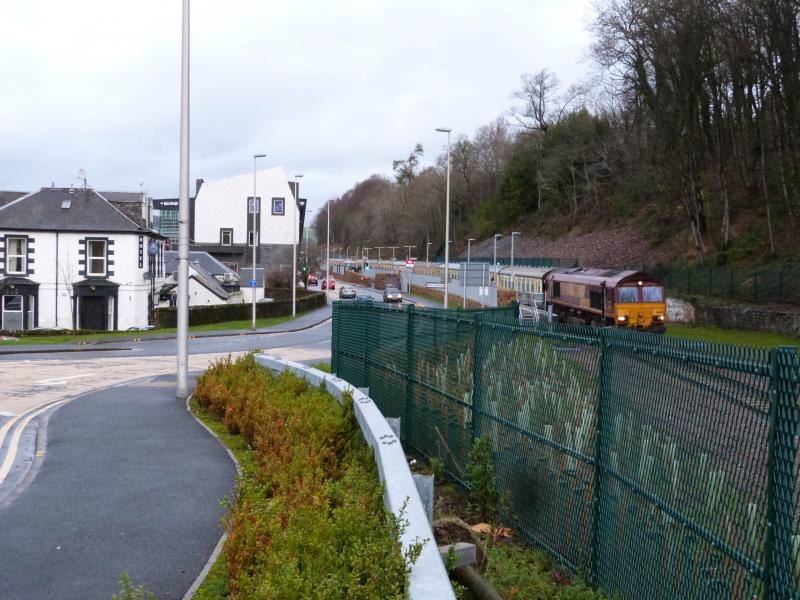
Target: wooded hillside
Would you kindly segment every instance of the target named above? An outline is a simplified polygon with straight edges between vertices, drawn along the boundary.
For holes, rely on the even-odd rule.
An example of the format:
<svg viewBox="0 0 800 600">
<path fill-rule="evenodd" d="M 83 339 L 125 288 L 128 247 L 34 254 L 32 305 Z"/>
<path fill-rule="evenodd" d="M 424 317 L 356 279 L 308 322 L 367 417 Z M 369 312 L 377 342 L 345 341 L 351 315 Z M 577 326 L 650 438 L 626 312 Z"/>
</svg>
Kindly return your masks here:
<svg viewBox="0 0 800 600">
<path fill-rule="evenodd" d="M 607 0 L 599 3 L 594 17 L 592 54 L 599 70 L 595 79 L 563 90 L 555 73 L 545 70 L 523 75 L 506 114 L 469 136 L 454 136 L 451 153 L 451 221 L 453 253 L 465 249 L 467 237 L 482 239 L 514 229 L 532 236 L 558 237 L 631 225 L 670 260 L 724 264 L 798 260 L 800 243 L 800 0 Z M 394 180 L 373 174 L 332 202 L 332 233 L 335 246 L 415 245 L 421 256 L 430 240 L 432 255 L 443 253 L 446 157 L 438 156 L 434 167 L 419 168 L 425 151 L 419 144 L 405 158 L 394 161 Z M 325 213 L 318 213 L 315 225 L 319 239 L 325 239 Z"/>
</svg>

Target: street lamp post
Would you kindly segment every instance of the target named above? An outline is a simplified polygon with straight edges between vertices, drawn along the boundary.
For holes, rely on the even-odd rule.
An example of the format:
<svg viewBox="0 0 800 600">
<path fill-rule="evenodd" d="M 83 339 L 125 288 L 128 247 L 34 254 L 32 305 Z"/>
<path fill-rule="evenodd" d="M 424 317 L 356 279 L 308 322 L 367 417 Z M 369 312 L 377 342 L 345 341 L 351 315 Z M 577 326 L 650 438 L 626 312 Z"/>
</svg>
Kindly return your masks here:
<svg viewBox="0 0 800 600">
<path fill-rule="evenodd" d="M 392 261 L 394 264 L 395 260 L 395 250 L 399 247 L 393 246 L 390 247 L 392 250 Z"/>
<path fill-rule="evenodd" d="M 252 330 L 256 331 L 256 306 L 257 284 L 253 285 L 253 281 L 257 281 L 256 274 L 257 250 L 259 238 L 256 226 L 257 222 L 257 216 L 260 212 L 260 203 L 257 198 L 256 191 L 256 163 L 258 158 L 264 158 L 266 154 L 255 154 L 253 157 L 253 186 L 252 213 L 253 244 L 252 263 L 252 278 L 250 283 L 252 291 Z"/>
<path fill-rule="evenodd" d="M 432 244 L 432 242 L 426 242 L 426 266 L 429 266 L 429 249 Z"/>
<path fill-rule="evenodd" d="M 447 134 L 447 164 L 446 187 L 446 206 L 445 255 L 444 299 L 443 300 L 444 308 L 448 309 L 449 273 L 449 241 L 450 237 L 449 233 L 450 217 L 449 211 L 450 203 L 450 171 L 451 167 L 450 152 L 450 143 L 451 129 L 442 127 L 435 130 Z"/>
<path fill-rule="evenodd" d="M 326 290 L 327 288 L 327 284 L 330 279 L 330 206 L 331 202 L 330 199 L 327 203 L 327 222 L 326 245 Z M 328 296 L 326 292 L 326 300 Z"/>
<path fill-rule="evenodd" d="M 466 310 L 467 286 L 467 271 L 465 267 L 464 271 L 463 292 L 463 306 Z M 468 241 L 467 264 L 469 264 L 470 260 L 471 242 L 476 240 L 473 238 L 469 238 Z"/>
<path fill-rule="evenodd" d="M 501 234 L 494 234 L 494 250 L 493 263 L 493 267 L 495 274 L 493 278 L 495 287 L 497 287 L 497 240 L 503 237 Z"/>
<path fill-rule="evenodd" d="M 188 395 L 188 313 L 189 295 L 188 290 L 189 250 L 189 140 L 190 110 L 189 103 L 190 81 L 190 0 L 183 0 L 182 9 L 181 79 L 180 138 L 179 179 L 179 229 L 178 262 L 177 343 L 176 354 L 177 358 L 176 373 L 176 398 L 185 399 Z"/>
<path fill-rule="evenodd" d="M 292 237 L 293 254 L 292 271 L 292 315 L 296 316 L 296 295 L 297 273 L 297 238 L 298 234 L 297 225 L 297 218 L 299 194 L 299 186 L 298 179 L 303 177 L 303 174 L 295 174 L 294 179 L 295 181 L 294 192 L 293 224 Z"/>
<path fill-rule="evenodd" d="M 416 248 L 416 245 L 407 245 L 403 247 L 408 249 L 407 260 L 411 260 L 412 256 L 411 255 L 411 250 L 412 248 Z"/>
<path fill-rule="evenodd" d="M 308 262 L 308 242 L 309 244 L 308 237 L 310 232 L 310 228 L 309 215 L 313 211 L 306 209 L 305 218 L 305 243 L 306 259 Z"/>
<path fill-rule="evenodd" d="M 514 258 L 514 237 L 520 235 L 520 232 L 512 232 L 511 237 L 511 255 L 510 259 L 511 277 L 511 286 L 512 290 L 515 289 L 515 281 Z"/>
<path fill-rule="evenodd" d="M 378 262 L 380 263 L 381 261 L 380 252 L 383 247 L 379 246 L 377 247 L 378 255 Z"/>
</svg>

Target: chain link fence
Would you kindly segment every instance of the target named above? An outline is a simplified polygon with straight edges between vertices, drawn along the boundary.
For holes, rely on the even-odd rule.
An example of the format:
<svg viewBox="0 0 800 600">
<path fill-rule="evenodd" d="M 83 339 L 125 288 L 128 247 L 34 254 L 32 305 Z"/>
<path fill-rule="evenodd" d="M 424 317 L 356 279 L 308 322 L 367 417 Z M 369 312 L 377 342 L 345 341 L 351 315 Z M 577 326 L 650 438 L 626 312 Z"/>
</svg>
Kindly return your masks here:
<svg viewBox="0 0 800 600">
<path fill-rule="evenodd" d="M 519 323 L 516 307 L 481 311 L 406 310 L 367 305 L 333 303 L 333 371 L 356 387 L 365 387 L 387 417 L 401 417 L 403 444 L 423 455 L 442 459 L 450 477 L 466 486 L 467 457 L 474 438 L 488 436 L 494 453 L 503 520 L 513 525 L 522 537 L 607 591 L 625 598 L 800 598 L 800 500 L 798 442 L 800 387 L 800 359 L 794 348 L 759 349 L 704 343 L 621 330 L 546 323 Z"/>
</svg>

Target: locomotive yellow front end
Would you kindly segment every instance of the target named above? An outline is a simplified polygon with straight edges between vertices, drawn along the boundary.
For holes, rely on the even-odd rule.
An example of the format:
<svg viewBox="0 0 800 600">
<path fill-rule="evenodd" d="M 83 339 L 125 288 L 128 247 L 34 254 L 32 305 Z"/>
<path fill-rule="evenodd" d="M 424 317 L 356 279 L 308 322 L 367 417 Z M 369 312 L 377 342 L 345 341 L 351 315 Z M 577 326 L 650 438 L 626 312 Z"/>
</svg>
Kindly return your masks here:
<svg viewBox="0 0 800 600">
<path fill-rule="evenodd" d="M 614 312 L 615 324 L 620 327 L 628 327 L 647 330 L 656 333 L 664 333 L 666 329 L 666 303 L 663 285 L 658 281 L 637 280 L 622 282 L 616 289 Z"/>
</svg>

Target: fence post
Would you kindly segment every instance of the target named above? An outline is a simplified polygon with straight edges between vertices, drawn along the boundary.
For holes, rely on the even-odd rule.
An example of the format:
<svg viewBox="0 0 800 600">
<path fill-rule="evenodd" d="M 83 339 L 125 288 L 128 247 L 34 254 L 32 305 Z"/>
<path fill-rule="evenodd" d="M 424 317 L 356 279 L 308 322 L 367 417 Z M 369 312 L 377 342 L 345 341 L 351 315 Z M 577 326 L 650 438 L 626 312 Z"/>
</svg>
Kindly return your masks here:
<svg viewBox="0 0 800 600">
<path fill-rule="evenodd" d="M 603 433 L 604 405 L 608 402 L 607 389 L 610 384 L 607 380 L 612 372 L 610 366 L 611 355 L 607 348 L 612 345 L 608 337 L 612 335 L 608 329 L 601 329 L 599 333 L 598 384 L 594 447 L 594 457 L 592 489 L 592 520 L 591 543 L 588 568 L 587 570 L 590 583 L 598 586 L 598 553 L 600 541 L 600 528 L 601 514 L 600 509 L 603 463 Z"/>
<path fill-rule="evenodd" d="M 480 315 L 476 313 L 474 319 L 472 377 L 471 437 L 473 441 L 480 436 L 479 417 L 482 401 L 482 390 L 483 386 L 482 373 L 483 354 L 482 349 L 482 329 Z"/>
<path fill-rule="evenodd" d="M 790 347 L 772 348 L 771 353 L 770 415 L 769 420 L 766 500 L 767 504 L 767 533 L 765 541 L 763 565 L 764 599 L 793 597 L 794 592 L 793 577 L 793 524 L 795 475 L 795 463 L 797 451 L 796 433 L 798 424 L 797 392 L 800 387 L 800 361 L 796 348 Z"/>
<path fill-rule="evenodd" d="M 409 305 L 406 311 L 407 317 L 406 350 L 405 388 L 406 386 L 404 413 L 402 430 L 405 434 L 402 440 L 404 444 L 408 444 L 409 447 L 413 446 L 412 439 L 413 425 L 414 385 L 413 387 L 414 375 L 414 319 L 415 309 L 413 305 Z"/>
</svg>

